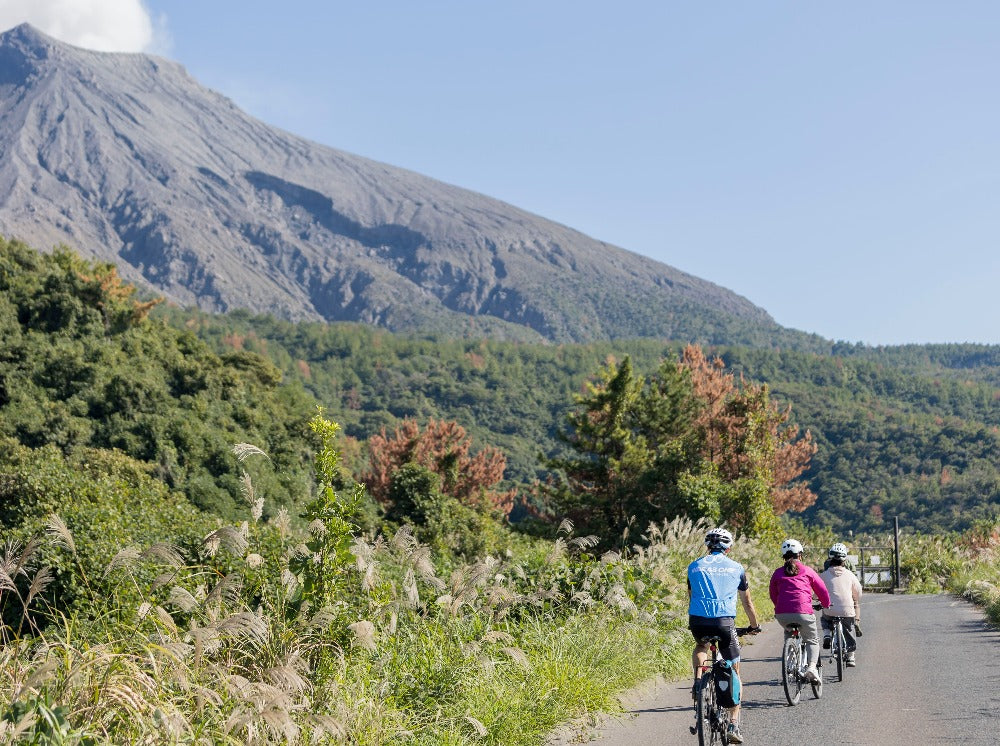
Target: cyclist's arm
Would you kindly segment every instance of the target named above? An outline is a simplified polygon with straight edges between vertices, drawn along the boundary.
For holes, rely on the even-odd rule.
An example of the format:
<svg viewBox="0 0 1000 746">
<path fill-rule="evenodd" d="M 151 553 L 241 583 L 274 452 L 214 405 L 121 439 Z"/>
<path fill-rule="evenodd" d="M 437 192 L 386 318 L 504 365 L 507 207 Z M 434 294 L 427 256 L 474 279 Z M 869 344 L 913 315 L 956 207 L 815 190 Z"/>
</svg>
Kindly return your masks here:
<svg viewBox="0 0 1000 746">
<path fill-rule="evenodd" d="M 777 570 L 773 573 L 769 582 L 769 594 L 772 604 L 776 604 L 778 599 L 777 578 Z"/>
<path fill-rule="evenodd" d="M 828 608 L 831 603 L 830 594 L 822 578 L 812 570 L 810 577 L 812 584 L 812 588 L 817 597 L 822 608 Z"/>
<path fill-rule="evenodd" d="M 750 595 L 748 590 L 739 590 L 739 598 L 748 618 L 749 626 L 754 627 L 759 627 L 757 613 L 751 596 Z"/>
</svg>

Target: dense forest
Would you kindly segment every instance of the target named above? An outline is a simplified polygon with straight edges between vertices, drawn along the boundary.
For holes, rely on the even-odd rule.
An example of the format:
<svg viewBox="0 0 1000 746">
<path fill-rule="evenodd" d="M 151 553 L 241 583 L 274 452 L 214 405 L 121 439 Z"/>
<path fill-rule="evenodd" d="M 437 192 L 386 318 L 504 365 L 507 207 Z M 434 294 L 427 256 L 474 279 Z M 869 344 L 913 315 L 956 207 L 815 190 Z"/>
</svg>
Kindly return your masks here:
<svg viewBox="0 0 1000 746">
<path fill-rule="evenodd" d="M 277 506 L 301 503 L 309 476 L 305 424 L 319 405 L 343 427 L 346 470 L 358 476 L 366 469 L 366 440 L 407 420 L 453 422 L 465 428 L 476 448 L 496 448 L 506 457 L 505 486 L 518 489 L 524 500 L 511 515 L 519 520 L 539 497 L 531 485 L 547 478 L 549 464 L 570 455 L 562 435 L 578 396 L 606 363 L 628 358 L 639 375 L 651 375 L 664 360 L 678 359 L 683 345 L 662 339 L 556 345 L 398 335 L 355 324 L 292 323 L 239 311 L 215 316 L 138 299 L 109 266 L 91 265 L 67 251 L 45 256 L 12 241 L 6 244 L 0 296 L 0 438 L 33 449 L 46 446 L 68 454 L 80 447 L 114 449 L 146 465 L 151 475 L 201 508 L 230 517 L 239 505 L 239 472 L 227 452 L 235 440 L 258 443 L 269 452 L 272 472 L 257 477 Z M 802 518 L 840 530 L 879 531 L 892 516 L 920 530 L 963 528 L 999 510 L 1000 349 L 976 345 L 942 345 L 878 348 L 832 342 L 825 352 L 719 346 L 705 351 L 745 380 L 766 384 L 775 403 L 791 407 L 791 421 L 810 434 L 818 448 L 802 478 L 818 498 Z"/>
<path fill-rule="evenodd" d="M 832 342 L 827 353 L 733 347 L 710 348 L 734 373 L 769 386 L 774 399 L 792 407 L 792 421 L 812 434 L 818 449 L 804 478 L 820 499 L 803 513 L 804 519 L 840 530 L 879 531 L 893 515 L 905 525 L 922 530 L 962 528 L 1000 512 L 1000 348 L 978 345 L 939 345 L 878 348 Z M 456 420 L 481 443 L 497 446 L 508 456 L 508 480 L 522 484 L 546 477 L 542 459 L 566 455 L 559 437 L 576 396 L 606 361 L 630 356 L 637 371 L 651 374 L 664 358 L 677 358 L 683 345 L 654 339 L 570 345 L 544 345 L 394 335 L 355 324 L 296 324 L 237 311 L 223 316 L 173 309 L 156 309 L 175 326 L 194 332 L 220 354 L 249 350 L 268 357 L 292 381 L 309 391 L 344 425 L 346 434 L 361 440 L 406 418 Z"/>
<path fill-rule="evenodd" d="M 0 244 L 0 448 L 13 452 L 18 446 L 34 451 L 42 462 L 53 454 L 78 455 L 90 449 L 126 455 L 168 489 L 181 492 L 194 505 L 222 516 L 234 516 L 240 493 L 240 473 L 230 454 L 233 442 L 250 441 L 268 448 L 274 468 L 260 475 L 261 484 L 279 505 L 293 502 L 310 481 L 310 451 L 304 440 L 305 424 L 314 411 L 314 400 L 295 383 L 282 383 L 282 372 L 266 358 L 253 352 L 230 350 L 218 356 L 193 334 L 144 320 L 154 303 L 135 300 L 135 289 L 121 282 L 113 266 L 89 263 L 67 251 L 44 256 L 14 242 Z"/>
</svg>

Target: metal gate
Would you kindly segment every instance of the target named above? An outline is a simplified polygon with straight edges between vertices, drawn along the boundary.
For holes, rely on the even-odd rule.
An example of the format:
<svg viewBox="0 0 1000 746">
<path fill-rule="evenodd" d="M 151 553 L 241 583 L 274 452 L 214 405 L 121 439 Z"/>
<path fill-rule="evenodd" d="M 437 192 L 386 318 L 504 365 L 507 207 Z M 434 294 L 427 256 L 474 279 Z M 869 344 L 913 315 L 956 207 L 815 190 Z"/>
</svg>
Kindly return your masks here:
<svg viewBox="0 0 1000 746">
<path fill-rule="evenodd" d="M 895 553 L 893 547 L 885 546 L 859 546 L 857 555 L 848 557 L 856 566 L 858 575 L 865 592 L 893 592 L 899 585 L 895 576 L 896 570 Z"/>
</svg>

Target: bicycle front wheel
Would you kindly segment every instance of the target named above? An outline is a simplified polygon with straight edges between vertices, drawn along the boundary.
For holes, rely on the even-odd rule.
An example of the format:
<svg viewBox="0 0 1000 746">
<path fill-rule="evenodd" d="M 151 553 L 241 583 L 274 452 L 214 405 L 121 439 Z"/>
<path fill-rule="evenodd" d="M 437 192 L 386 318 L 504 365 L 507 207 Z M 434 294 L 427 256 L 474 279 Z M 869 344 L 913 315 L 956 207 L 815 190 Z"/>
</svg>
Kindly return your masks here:
<svg viewBox="0 0 1000 746">
<path fill-rule="evenodd" d="M 799 672 L 801 666 L 799 645 L 797 638 L 789 637 L 785 639 L 782 655 L 782 682 L 788 704 L 792 706 L 797 704 L 801 697 L 801 680 Z"/>
</svg>

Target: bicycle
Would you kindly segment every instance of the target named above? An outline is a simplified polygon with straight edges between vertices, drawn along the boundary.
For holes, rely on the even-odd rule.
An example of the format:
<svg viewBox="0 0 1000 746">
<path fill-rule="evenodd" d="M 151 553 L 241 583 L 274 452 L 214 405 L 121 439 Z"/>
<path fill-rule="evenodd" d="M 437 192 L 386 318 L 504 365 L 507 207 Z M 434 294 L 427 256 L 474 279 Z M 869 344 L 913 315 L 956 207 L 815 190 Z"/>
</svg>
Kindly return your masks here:
<svg viewBox="0 0 1000 746">
<path fill-rule="evenodd" d="M 836 674 L 838 683 L 843 681 L 844 668 L 846 667 L 846 641 L 843 624 L 845 617 L 828 617 L 832 624 L 831 637 L 831 657 L 836 663 Z"/>
<path fill-rule="evenodd" d="M 702 674 L 695 685 L 695 725 L 690 727 L 690 733 L 698 735 L 699 746 L 711 746 L 728 743 L 728 731 L 731 720 L 729 708 L 718 703 L 715 675 L 715 664 L 723 659 L 718 648 L 721 638 L 717 635 L 703 637 L 698 641 L 702 644 L 708 644 L 710 648 L 710 659 L 701 668 Z M 739 627 L 735 629 L 737 636 L 760 632 L 760 627 Z"/>
<path fill-rule="evenodd" d="M 818 681 L 811 681 L 804 676 L 802 663 L 806 658 L 806 644 L 800 633 L 800 624 L 794 623 L 787 625 L 787 632 L 782 653 L 782 682 L 788 704 L 793 707 L 800 701 L 802 688 L 806 682 L 810 683 L 814 697 L 818 699 L 822 696 L 823 683 L 822 664 L 822 655 L 817 661 Z"/>
</svg>

